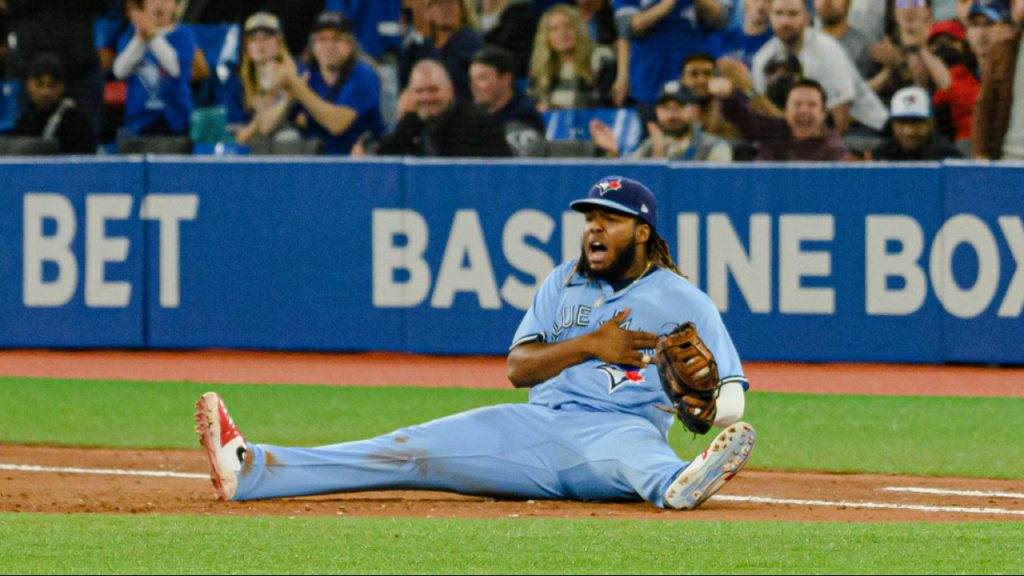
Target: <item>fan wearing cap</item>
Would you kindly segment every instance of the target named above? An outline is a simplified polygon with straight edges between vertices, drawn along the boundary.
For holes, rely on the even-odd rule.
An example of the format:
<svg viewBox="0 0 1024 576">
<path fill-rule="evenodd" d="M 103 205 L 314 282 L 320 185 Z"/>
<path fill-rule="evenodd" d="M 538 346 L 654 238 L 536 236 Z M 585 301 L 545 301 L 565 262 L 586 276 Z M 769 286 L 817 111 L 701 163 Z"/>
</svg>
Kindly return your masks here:
<svg viewBox="0 0 1024 576">
<path fill-rule="evenodd" d="M 230 422 L 223 401 L 213 393 L 203 396 L 198 417 L 219 498 L 239 501 L 331 493 L 399 489 L 437 490 L 502 498 L 598 501 L 646 501 L 660 508 L 689 510 L 700 506 L 743 467 L 756 441 L 752 426 L 741 422 L 748 385 L 736 348 L 713 301 L 680 274 L 659 231 L 657 198 L 642 182 L 611 175 L 595 183 L 586 196 L 569 204 L 585 216 L 579 257 L 568 260 L 537 281 L 534 297 L 513 338 L 507 358 L 508 378 L 516 388 L 529 388 L 529 402 L 483 407 L 401 429 L 374 438 L 314 448 L 296 448 L 244 442 L 244 465 L 238 460 L 238 442 L 222 444 L 222 434 L 210 432 L 217 422 Z M 668 400 L 654 358 L 658 338 L 691 321 L 717 364 L 717 405 L 712 417 L 715 426 L 725 429 L 691 462 L 681 460 L 667 440 L 675 417 L 658 408 Z M 224 414 L 214 423 L 203 403 Z"/>
<path fill-rule="evenodd" d="M 876 160 L 899 161 L 931 161 L 961 157 L 959 150 L 947 139 L 936 131 L 932 110 L 931 99 L 926 91 L 919 87 L 907 87 L 897 92 L 891 101 L 892 136 L 875 149 L 871 157 Z"/>
<path fill-rule="evenodd" d="M 961 20 L 966 29 L 966 39 L 978 62 L 979 69 L 983 69 L 988 58 L 989 51 L 992 45 L 1010 37 L 1016 32 L 1009 18 L 1009 9 L 1006 0 L 975 0 L 968 3 L 968 9 Z"/>
<path fill-rule="evenodd" d="M 340 12 L 326 11 L 319 15 L 312 29 L 309 67 L 309 71 L 301 76 L 295 64 L 290 62 L 274 63 L 271 67 L 271 80 L 269 88 L 282 91 L 286 96 L 281 101 L 257 116 L 259 133 L 267 135 L 278 129 L 290 116 L 302 129 L 305 137 L 323 140 L 327 154 L 348 155 L 360 137 L 367 133 L 376 138 L 383 133 L 383 121 L 380 110 L 380 80 L 372 66 L 363 60 L 351 20 Z"/>
<path fill-rule="evenodd" d="M 953 130 L 944 132 L 952 134 L 955 143 L 964 149 L 969 149 L 972 136 L 972 124 L 975 105 L 980 89 L 979 81 L 967 66 L 965 35 L 964 27 L 957 20 L 947 20 L 934 23 L 929 31 L 928 50 L 941 59 L 948 68 L 951 80 L 949 88 L 936 90 L 931 100 L 937 111 L 947 107 L 953 124 Z M 937 114 L 938 118 L 943 118 L 942 114 Z"/>
<path fill-rule="evenodd" d="M 237 74 L 232 75 L 227 85 L 228 95 L 225 99 L 228 110 L 228 123 L 245 125 L 236 136 L 237 141 L 244 144 L 259 129 L 254 117 L 278 102 L 285 95 L 279 90 L 272 89 L 277 67 L 294 65 L 279 20 L 275 15 L 265 12 L 259 12 L 250 16 L 245 23 L 240 67 Z"/>
<path fill-rule="evenodd" d="M 1024 23 L 1024 0 L 1012 0 L 1010 7 L 1010 17 L 1017 31 L 1009 37 L 994 42 L 984 63 L 981 75 L 982 85 L 975 112 L 973 129 L 974 147 L 973 152 L 976 157 L 988 159 L 1024 159 L 1024 94 L 1020 93 L 1018 85 L 1024 77 L 1024 44 L 1022 40 L 1021 27 Z"/>
<path fill-rule="evenodd" d="M 175 14 L 178 0 L 143 0 L 142 9 L 131 9 L 132 31 L 119 41 L 119 53 L 114 62 L 113 71 L 116 78 L 127 81 L 124 129 L 129 135 L 172 134 L 181 135 L 187 132 L 193 105 L 191 87 L 192 69 L 198 45 L 196 37 L 189 27 L 176 25 Z"/>
<path fill-rule="evenodd" d="M 731 147 L 725 140 L 702 130 L 699 123 L 700 107 L 691 89 L 677 81 L 665 83 L 658 98 L 655 108 L 656 121 L 647 124 L 649 137 L 643 141 L 634 153 L 632 158 L 667 158 L 671 160 L 694 161 L 707 161 L 717 163 L 731 163 L 733 158 Z M 609 126 L 595 119 L 590 123 L 590 131 L 595 144 L 610 157 L 618 157 L 619 149 L 614 133 Z"/>
</svg>

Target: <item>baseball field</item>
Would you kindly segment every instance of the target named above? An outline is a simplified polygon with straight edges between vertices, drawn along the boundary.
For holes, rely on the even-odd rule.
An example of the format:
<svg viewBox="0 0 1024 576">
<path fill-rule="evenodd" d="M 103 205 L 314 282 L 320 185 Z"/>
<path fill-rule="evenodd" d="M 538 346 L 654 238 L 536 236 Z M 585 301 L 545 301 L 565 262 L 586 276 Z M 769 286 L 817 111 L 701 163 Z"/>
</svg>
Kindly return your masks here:
<svg viewBox="0 0 1024 576">
<path fill-rule="evenodd" d="M 231 352 L 0 352 L 0 573 L 881 573 L 1022 573 L 1024 562 L 1024 368 L 748 363 L 751 386 L 745 419 L 758 430 L 758 442 L 747 468 L 696 512 L 663 511 L 646 504 L 504 501 L 431 492 L 378 492 L 247 503 L 216 503 L 192 426 L 193 403 L 204 391 L 218 391 L 249 441 L 283 445 L 320 445 L 362 438 L 478 406 L 527 400 L 525 391 L 510 389 L 501 358 L 434 358 L 381 354 L 339 355 Z M 674 428 L 672 445 L 687 460 L 702 449 L 708 438 L 693 438 Z"/>
</svg>

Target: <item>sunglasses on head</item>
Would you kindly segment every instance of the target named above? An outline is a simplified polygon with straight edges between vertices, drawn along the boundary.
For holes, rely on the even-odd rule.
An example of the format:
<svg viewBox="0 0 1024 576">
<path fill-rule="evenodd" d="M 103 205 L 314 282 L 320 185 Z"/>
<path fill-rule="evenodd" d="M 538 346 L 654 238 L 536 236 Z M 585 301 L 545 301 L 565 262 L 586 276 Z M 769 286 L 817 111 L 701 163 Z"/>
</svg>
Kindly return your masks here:
<svg viewBox="0 0 1024 576">
<path fill-rule="evenodd" d="M 928 6 L 927 0 L 896 0 L 896 8 L 927 8 Z"/>
</svg>

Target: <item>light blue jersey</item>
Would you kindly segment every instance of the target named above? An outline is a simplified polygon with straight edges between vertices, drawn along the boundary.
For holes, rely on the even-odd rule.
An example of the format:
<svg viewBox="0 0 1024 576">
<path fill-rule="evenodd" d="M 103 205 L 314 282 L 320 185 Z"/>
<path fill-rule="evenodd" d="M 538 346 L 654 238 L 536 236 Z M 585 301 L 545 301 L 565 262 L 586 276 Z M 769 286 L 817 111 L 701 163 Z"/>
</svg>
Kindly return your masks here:
<svg viewBox="0 0 1024 576">
<path fill-rule="evenodd" d="M 577 261 L 572 259 L 551 272 L 537 292 L 514 337 L 513 347 L 531 341 L 554 343 L 569 340 L 592 332 L 627 307 L 631 313 L 622 328 L 664 335 L 686 321 L 694 322 L 700 335 L 715 357 L 723 383 L 738 381 L 748 387 L 736 350 L 716 308 L 708 296 L 682 277 L 667 269 L 656 268 L 636 282 L 616 293 L 605 281 L 592 281 L 574 272 Z M 577 404 L 601 411 L 633 414 L 651 420 L 665 436 L 674 419 L 672 415 L 656 409 L 656 405 L 669 405 L 654 363 L 644 369 L 607 364 L 597 358 L 566 369 L 555 377 L 532 388 L 529 402 L 557 409 L 567 404 Z"/>
<path fill-rule="evenodd" d="M 385 489 L 422 489 L 516 498 L 564 498 L 589 501 L 644 500 L 664 508 L 666 492 L 686 466 L 666 440 L 675 417 L 656 408 L 671 404 L 661 385 L 656 366 L 638 367 L 615 365 L 591 359 L 565 369 L 556 376 L 531 388 L 529 403 L 505 404 L 476 409 L 365 440 L 315 448 L 293 448 L 248 444 L 251 460 L 239 475 L 234 500 L 242 500 Z M 622 329 L 665 335 L 684 322 L 692 321 L 716 360 L 722 384 L 747 385 L 736 350 L 711 299 L 676 273 L 652 264 L 638 279 L 617 290 L 604 280 L 591 280 L 575 272 L 576 260 L 559 265 L 543 282 L 513 339 L 512 349 L 530 342 L 559 343 L 589 334 L 628 308 Z M 654 228 L 658 219 L 655 196 L 643 184 L 613 175 L 594 185 L 587 198 L 569 205 L 582 212 L 597 207 L 630 214 Z"/>
</svg>

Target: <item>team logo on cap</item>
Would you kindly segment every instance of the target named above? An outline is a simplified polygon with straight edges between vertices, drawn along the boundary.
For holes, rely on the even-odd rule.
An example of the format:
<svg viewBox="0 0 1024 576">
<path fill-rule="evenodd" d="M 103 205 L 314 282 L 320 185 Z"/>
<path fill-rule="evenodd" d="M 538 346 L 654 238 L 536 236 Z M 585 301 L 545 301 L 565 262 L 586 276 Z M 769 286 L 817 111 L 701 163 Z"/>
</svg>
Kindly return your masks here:
<svg viewBox="0 0 1024 576">
<path fill-rule="evenodd" d="M 622 185 L 620 179 L 611 179 L 603 181 L 597 183 L 596 186 L 599 190 L 599 194 L 603 196 L 609 192 L 612 191 L 621 189 Z"/>
<path fill-rule="evenodd" d="M 597 368 L 606 374 L 609 380 L 609 393 L 613 393 L 619 388 L 624 385 L 633 384 L 641 384 L 646 381 L 640 369 L 633 367 L 625 367 L 613 364 L 603 364 Z"/>
</svg>

